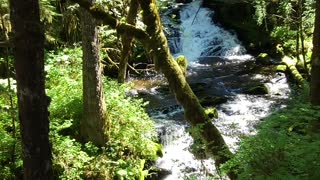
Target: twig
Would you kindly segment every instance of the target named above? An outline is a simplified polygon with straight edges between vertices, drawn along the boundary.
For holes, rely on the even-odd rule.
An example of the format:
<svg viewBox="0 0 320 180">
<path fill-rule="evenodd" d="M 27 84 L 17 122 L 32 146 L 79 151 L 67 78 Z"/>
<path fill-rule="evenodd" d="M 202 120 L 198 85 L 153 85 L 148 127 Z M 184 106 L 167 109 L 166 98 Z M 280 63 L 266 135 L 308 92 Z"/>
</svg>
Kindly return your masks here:
<svg viewBox="0 0 320 180">
<path fill-rule="evenodd" d="M 200 4 L 199 7 L 192 22 L 191 27 L 193 25 L 197 15 L 199 13 L 201 6 Z"/>
</svg>

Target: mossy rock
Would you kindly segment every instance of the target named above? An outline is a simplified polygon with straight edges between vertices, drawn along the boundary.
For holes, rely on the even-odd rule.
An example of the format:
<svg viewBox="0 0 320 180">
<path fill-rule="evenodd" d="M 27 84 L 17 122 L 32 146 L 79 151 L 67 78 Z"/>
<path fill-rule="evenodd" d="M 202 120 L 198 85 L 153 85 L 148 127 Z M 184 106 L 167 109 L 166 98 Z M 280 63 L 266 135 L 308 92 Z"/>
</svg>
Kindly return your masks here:
<svg viewBox="0 0 320 180">
<path fill-rule="evenodd" d="M 205 110 L 205 112 L 208 116 L 210 118 L 218 118 L 218 112 L 216 108 L 209 108 Z"/>
<path fill-rule="evenodd" d="M 279 72 L 286 72 L 287 68 L 287 66 L 285 65 L 277 65 L 276 67 L 276 71 Z"/>
<path fill-rule="evenodd" d="M 251 86 L 253 87 L 248 87 L 243 90 L 243 93 L 253 95 L 264 95 L 269 93 L 269 90 L 267 86 L 263 84 L 258 84 L 260 85 Z"/>
<path fill-rule="evenodd" d="M 260 53 L 256 58 L 256 62 L 257 64 L 266 65 L 272 64 L 270 60 L 270 56 L 266 53 Z"/>
<path fill-rule="evenodd" d="M 147 178 L 148 180 L 152 180 L 165 179 L 168 175 L 172 174 L 172 171 L 167 169 L 156 167 L 151 167 L 149 171 L 149 174 Z"/>
<path fill-rule="evenodd" d="M 207 96 L 200 98 L 200 104 L 203 106 L 215 106 L 220 104 L 225 103 L 227 102 L 228 98 L 221 96 Z"/>
</svg>

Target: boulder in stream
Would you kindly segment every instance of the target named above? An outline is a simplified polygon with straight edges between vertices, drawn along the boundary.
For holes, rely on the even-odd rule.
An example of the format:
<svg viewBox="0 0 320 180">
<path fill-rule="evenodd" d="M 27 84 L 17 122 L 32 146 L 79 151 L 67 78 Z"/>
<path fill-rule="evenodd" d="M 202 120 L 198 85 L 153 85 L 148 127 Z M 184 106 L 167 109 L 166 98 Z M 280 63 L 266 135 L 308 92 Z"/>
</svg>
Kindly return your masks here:
<svg viewBox="0 0 320 180">
<path fill-rule="evenodd" d="M 256 85 L 244 88 L 243 91 L 243 93 L 251 95 L 264 95 L 269 93 L 269 88 L 264 84 L 260 84 Z"/>
<path fill-rule="evenodd" d="M 260 53 L 256 58 L 256 63 L 260 65 L 268 65 L 272 64 L 271 59 L 270 61 L 270 56 L 266 53 Z"/>
<path fill-rule="evenodd" d="M 168 175 L 172 174 L 172 171 L 167 169 L 161 168 L 155 167 L 157 168 L 151 168 L 151 170 L 149 170 L 149 174 L 151 174 L 146 177 L 146 180 L 154 180 L 165 179 Z"/>
<path fill-rule="evenodd" d="M 201 98 L 200 99 L 200 104 L 205 107 L 211 106 L 215 106 L 220 104 L 225 103 L 227 102 L 228 98 L 223 96 L 205 96 Z"/>
</svg>

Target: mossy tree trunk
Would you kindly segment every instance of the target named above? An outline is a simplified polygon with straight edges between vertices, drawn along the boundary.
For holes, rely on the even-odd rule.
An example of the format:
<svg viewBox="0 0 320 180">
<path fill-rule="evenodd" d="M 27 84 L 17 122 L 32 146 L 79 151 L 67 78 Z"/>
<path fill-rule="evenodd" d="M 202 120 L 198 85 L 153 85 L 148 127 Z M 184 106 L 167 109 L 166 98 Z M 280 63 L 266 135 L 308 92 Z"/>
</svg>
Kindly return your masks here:
<svg viewBox="0 0 320 180">
<path fill-rule="evenodd" d="M 130 32 L 126 32 L 126 34 L 122 36 L 122 49 L 120 63 L 119 65 L 118 80 L 119 83 L 123 83 L 125 80 L 127 76 L 126 71 L 127 73 L 127 66 L 128 60 L 130 57 L 133 40 L 132 36 L 130 36 L 126 35 Z M 126 22 L 129 24 L 135 25 L 137 13 L 138 13 L 139 5 L 137 1 L 138 0 L 131 0 L 130 5 L 129 11 L 127 17 Z"/>
<path fill-rule="evenodd" d="M 83 57 L 83 118 L 80 124 L 80 133 L 82 138 L 86 141 L 90 141 L 99 146 L 103 146 L 105 143 L 104 127 L 105 123 L 105 105 L 103 91 L 100 62 L 99 55 L 99 50 L 98 33 L 95 20 L 84 8 L 81 12 L 82 43 Z"/>
<path fill-rule="evenodd" d="M 313 42 L 313 50 L 311 59 L 312 63 L 311 77 L 311 89 L 310 87 L 311 93 L 310 91 L 311 96 L 310 100 L 313 105 L 320 105 L 320 25 L 319 27 L 320 21 L 320 1 L 318 0 L 316 2 L 315 21 L 314 25 Z"/>
<path fill-rule="evenodd" d="M 94 17 L 101 20 L 105 23 L 116 29 L 119 34 L 124 34 L 130 31 L 130 35 L 140 41 L 153 58 L 156 68 L 164 74 L 168 81 L 170 88 L 173 92 L 177 100 L 184 108 L 186 120 L 195 128 L 197 128 L 201 138 L 207 147 L 207 153 L 214 158 L 217 169 L 222 164 L 229 160 L 233 155 L 230 151 L 218 129 L 213 125 L 211 119 L 206 114 L 198 99 L 193 92 L 186 80 L 181 69 L 171 54 L 168 45 L 167 40 L 163 31 L 155 0 L 138 0 L 143 13 L 143 22 L 147 26 L 146 31 L 135 27 L 129 24 L 122 23 L 108 14 L 100 10 L 91 4 L 84 2 L 84 0 L 73 0 L 87 9 Z M 236 175 L 232 172 L 227 175 L 232 179 L 236 179 Z"/>
<path fill-rule="evenodd" d="M 163 31 L 155 0 L 138 0 L 143 11 L 143 21 L 147 26 L 146 31 L 151 37 L 149 45 L 150 52 L 156 66 L 165 76 L 168 81 L 170 88 L 173 92 L 178 102 L 183 106 L 186 120 L 194 127 L 198 129 L 202 139 L 206 145 L 208 153 L 214 158 L 217 167 L 229 160 L 232 154 L 230 151 L 218 129 L 213 125 L 211 119 L 206 114 L 203 107 L 200 104 L 198 99 L 193 92 L 186 80 L 182 71 L 170 52 L 168 45 L 167 40 Z"/>
<path fill-rule="evenodd" d="M 23 169 L 24 179 L 28 180 L 41 179 L 52 179 L 51 146 L 49 142 L 49 115 L 48 111 L 49 99 L 46 95 L 45 90 L 44 57 L 44 36 L 43 27 L 40 21 L 39 4 L 38 0 L 10 0 L 10 16 L 14 34 L 13 36 L 14 54 L 16 75 L 19 116 L 22 140 L 23 162 Z"/>
</svg>

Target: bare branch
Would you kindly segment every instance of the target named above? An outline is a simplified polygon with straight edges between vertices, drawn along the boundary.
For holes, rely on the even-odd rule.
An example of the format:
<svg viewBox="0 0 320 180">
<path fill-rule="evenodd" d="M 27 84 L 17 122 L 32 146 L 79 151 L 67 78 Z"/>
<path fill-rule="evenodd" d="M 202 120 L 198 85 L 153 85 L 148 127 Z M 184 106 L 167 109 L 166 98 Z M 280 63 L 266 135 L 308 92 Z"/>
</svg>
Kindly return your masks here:
<svg viewBox="0 0 320 180">
<path fill-rule="evenodd" d="M 10 47 L 11 45 L 9 41 L 0 41 L 0 47 Z"/>
<path fill-rule="evenodd" d="M 129 24 L 120 22 L 120 21 L 113 17 L 111 15 L 95 6 L 95 5 L 85 0 L 71 0 L 75 3 L 78 3 L 81 7 L 85 9 L 96 19 L 101 20 L 104 24 L 108 25 L 112 28 L 116 29 L 118 33 L 122 35 L 127 34 L 125 35 L 131 36 L 143 43 L 146 43 L 150 38 L 150 36 L 142 29 L 141 29 Z"/>
</svg>

